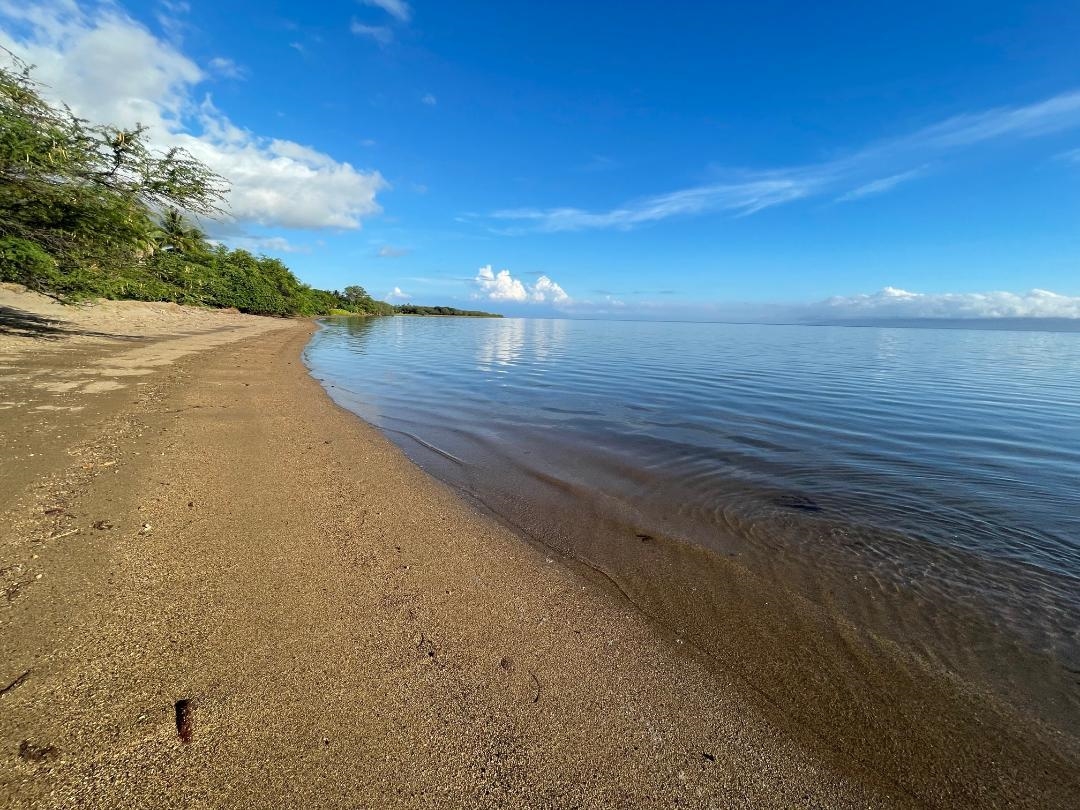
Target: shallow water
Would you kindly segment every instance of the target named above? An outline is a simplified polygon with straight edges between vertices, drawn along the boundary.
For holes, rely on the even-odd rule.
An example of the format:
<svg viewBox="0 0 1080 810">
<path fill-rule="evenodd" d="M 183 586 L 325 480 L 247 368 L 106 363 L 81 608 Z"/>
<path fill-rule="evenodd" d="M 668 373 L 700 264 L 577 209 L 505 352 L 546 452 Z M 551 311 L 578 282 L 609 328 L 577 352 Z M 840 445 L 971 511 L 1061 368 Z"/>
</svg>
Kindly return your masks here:
<svg viewBox="0 0 1080 810">
<path fill-rule="evenodd" d="M 1080 333 L 553 320 L 400 318 L 328 319 L 308 348 L 305 360 L 338 402 L 381 428 L 419 463 L 533 537 L 604 572 L 628 595 L 678 632 L 702 633 L 678 611 L 719 609 L 726 598 L 720 576 L 701 578 L 701 564 L 686 575 L 688 589 L 716 590 L 705 600 L 672 601 L 655 596 L 654 577 L 679 587 L 679 548 L 736 563 L 943 669 L 1010 697 L 1016 706 L 1064 729 L 1076 720 L 1080 606 Z"/>
</svg>

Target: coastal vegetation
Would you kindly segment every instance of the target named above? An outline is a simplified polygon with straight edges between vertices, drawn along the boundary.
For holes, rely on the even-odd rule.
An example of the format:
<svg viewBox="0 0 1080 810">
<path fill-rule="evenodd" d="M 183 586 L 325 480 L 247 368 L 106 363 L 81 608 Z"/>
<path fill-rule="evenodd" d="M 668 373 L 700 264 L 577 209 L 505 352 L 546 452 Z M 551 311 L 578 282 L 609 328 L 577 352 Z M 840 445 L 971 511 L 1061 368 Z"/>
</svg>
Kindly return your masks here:
<svg viewBox="0 0 1080 810">
<path fill-rule="evenodd" d="M 68 106 L 49 103 L 26 64 L 9 55 L 10 64 L 0 67 L 0 282 L 14 282 L 65 301 L 98 297 L 169 302 L 236 309 L 246 313 L 280 316 L 306 316 L 336 313 L 371 315 L 414 314 L 484 314 L 443 307 L 397 307 L 375 299 L 357 284 L 328 292 L 301 282 L 282 261 L 209 240 L 193 218 L 221 216 L 229 183 L 180 147 L 158 152 L 149 143 L 145 127 L 124 128 L 81 120 Z"/>
<path fill-rule="evenodd" d="M 424 306 L 409 304 L 395 306 L 396 313 L 404 315 L 437 316 L 476 317 L 502 317 L 502 315 L 474 310 L 466 310 L 445 306 Z"/>
</svg>

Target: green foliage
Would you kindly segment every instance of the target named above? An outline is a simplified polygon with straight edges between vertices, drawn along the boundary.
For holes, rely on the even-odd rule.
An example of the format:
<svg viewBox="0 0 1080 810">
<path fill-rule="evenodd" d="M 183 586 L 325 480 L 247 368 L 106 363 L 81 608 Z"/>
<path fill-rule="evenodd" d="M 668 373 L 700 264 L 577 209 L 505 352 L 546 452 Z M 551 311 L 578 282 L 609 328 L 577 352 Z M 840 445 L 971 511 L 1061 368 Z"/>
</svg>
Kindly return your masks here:
<svg viewBox="0 0 1080 810">
<path fill-rule="evenodd" d="M 56 262 L 37 244 L 28 240 L 16 237 L 0 238 L 0 281 L 18 283 L 34 288 L 54 286 L 58 280 Z"/>
<path fill-rule="evenodd" d="M 13 57 L 11 67 L 0 67 L 0 238 L 16 238 L 34 242 L 55 260 L 60 277 L 54 285 L 57 293 L 79 293 L 74 278 L 103 273 L 138 262 L 152 247 L 153 222 L 149 212 L 178 206 L 199 215 L 216 213 L 226 188 L 223 180 L 180 148 L 158 153 L 148 146 L 144 128 L 129 130 L 92 124 L 74 115 L 69 108 L 50 105 L 41 96 L 28 67 Z M 54 284 L 35 277 L 35 285 Z"/>
<path fill-rule="evenodd" d="M 325 314 L 333 310 L 369 314 L 394 314 L 391 305 L 373 300 L 361 286 L 347 286 L 345 293 L 318 290 L 304 284 L 279 260 L 207 243 L 205 235 L 186 215 L 216 215 L 228 187 L 224 180 L 180 148 L 158 153 L 148 146 L 145 128 L 126 129 L 92 124 L 76 116 L 65 106 L 57 107 L 44 100 L 26 65 L 10 55 L 10 67 L 0 66 L 0 280 L 21 283 L 33 289 L 70 299 L 93 297 L 164 301 L 233 308 L 244 312 L 277 316 Z"/>
<path fill-rule="evenodd" d="M 502 318 L 502 315 L 480 311 L 459 309 L 445 306 L 422 306 L 409 304 L 395 306 L 394 309 L 398 314 L 430 316 L 485 317 Z"/>
</svg>

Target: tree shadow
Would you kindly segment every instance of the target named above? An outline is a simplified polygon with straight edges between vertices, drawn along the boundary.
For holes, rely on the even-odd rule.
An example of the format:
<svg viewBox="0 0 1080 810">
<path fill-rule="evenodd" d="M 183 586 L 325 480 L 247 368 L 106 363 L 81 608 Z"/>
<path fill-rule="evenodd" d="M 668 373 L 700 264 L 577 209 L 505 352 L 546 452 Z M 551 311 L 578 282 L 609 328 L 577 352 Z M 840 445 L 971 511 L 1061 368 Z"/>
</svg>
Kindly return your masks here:
<svg viewBox="0 0 1080 810">
<path fill-rule="evenodd" d="M 60 340 L 74 336 L 87 336 L 108 338 L 116 340 L 142 340 L 142 337 L 117 335 L 112 333 L 80 329 L 66 322 L 48 318 L 12 307 L 0 305 L 0 335 L 32 338 L 44 340 Z"/>
<path fill-rule="evenodd" d="M 41 316 L 10 307 L 0 305 L 0 334 L 24 337 L 34 337 L 56 339 L 69 334 L 67 330 L 62 327 L 61 322 L 51 320 Z"/>
</svg>

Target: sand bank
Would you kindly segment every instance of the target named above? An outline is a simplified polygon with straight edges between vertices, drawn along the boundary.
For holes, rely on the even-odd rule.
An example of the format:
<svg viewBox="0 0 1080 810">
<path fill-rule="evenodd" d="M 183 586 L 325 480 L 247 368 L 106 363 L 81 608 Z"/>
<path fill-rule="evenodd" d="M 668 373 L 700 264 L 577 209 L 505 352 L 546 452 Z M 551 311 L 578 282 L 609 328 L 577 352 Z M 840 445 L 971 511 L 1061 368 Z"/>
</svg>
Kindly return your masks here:
<svg viewBox="0 0 1080 810">
<path fill-rule="evenodd" d="M 119 305 L 139 326 L 120 325 L 89 310 L 73 325 L 43 324 L 35 335 L 28 298 L 0 299 L 6 328 L 0 434 L 4 456 L 0 526 L 0 796 L 8 806 L 211 807 L 872 807 L 942 805 L 929 793 L 876 777 L 871 769 L 826 755 L 761 710 L 738 680 L 655 627 L 629 604 L 481 514 L 415 467 L 375 430 L 335 407 L 299 361 L 311 324 L 198 312 L 203 324 L 163 305 Z"/>
</svg>

